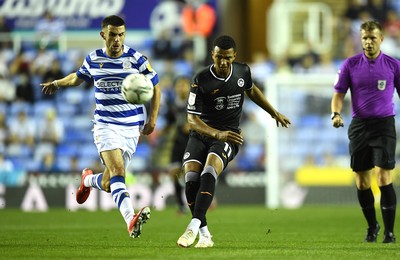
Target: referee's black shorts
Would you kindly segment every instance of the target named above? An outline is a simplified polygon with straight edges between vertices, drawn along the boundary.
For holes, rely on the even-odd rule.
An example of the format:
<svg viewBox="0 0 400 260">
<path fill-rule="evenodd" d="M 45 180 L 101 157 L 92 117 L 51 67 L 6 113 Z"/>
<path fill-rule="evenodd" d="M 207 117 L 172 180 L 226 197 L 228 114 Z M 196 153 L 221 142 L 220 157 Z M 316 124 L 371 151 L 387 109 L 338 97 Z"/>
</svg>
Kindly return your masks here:
<svg viewBox="0 0 400 260">
<path fill-rule="evenodd" d="M 395 165 L 396 135 L 395 124 L 395 120 L 393 116 L 391 117 L 368 119 L 353 118 L 348 130 L 348 134 L 350 142 L 349 144 L 349 148 L 351 159 L 351 169 L 356 172 L 369 170 L 376 166 L 386 169 L 393 169 Z"/>
</svg>

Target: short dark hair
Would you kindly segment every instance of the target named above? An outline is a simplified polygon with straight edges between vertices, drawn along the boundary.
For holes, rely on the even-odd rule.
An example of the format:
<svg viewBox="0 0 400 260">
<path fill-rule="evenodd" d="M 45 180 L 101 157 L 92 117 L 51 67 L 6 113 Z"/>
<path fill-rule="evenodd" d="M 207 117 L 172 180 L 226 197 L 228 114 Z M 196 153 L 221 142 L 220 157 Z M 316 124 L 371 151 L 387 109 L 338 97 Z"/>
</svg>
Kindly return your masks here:
<svg viewBox="0 0 400 260">
<path fill-rule="evenodd" d="M 121 26 L 125 26 L 125 21 L 120 17 L 116 15 L 111 15 L 106 17 L 102 20 L 102 24 L 101 25 L 103 29 L 109 25 L 115 26 L 117 27 Z"/>
<path fill-rule="evenodd" d="M 225 35 L 222 35 L 215 39 L 213 45 L 214 47 L 218 46 L 220 48 L 224 50 L 227 50 L 233 48 L 236 52 L 236 44 L 233 38 L 229 36 Z"/>
<path fill-rule="evenodd" d="M 361 24 L 360 29 L 360 30 L 364 30 L 369 32 L 375 30 L 373 29 L 378 29 L 381 33 L 383 29 L 381 24 L 377 21 L 375 20 L 373 21 L 367 21 Z"/>
</svg>

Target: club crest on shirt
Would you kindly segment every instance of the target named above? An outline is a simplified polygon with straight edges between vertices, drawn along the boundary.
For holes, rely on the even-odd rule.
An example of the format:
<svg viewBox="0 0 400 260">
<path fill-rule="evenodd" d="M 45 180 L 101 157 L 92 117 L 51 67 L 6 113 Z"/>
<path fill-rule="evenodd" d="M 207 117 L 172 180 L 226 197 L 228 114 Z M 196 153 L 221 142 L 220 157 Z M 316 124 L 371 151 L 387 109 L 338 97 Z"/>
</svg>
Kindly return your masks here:
<svg viewBox="0 0 400 260">
<path fill-rule="evenodd" d="M 225 105 L 225 99 L 227 98 L 223 97 L 219 97 L 215 99 L 214 100 L 216 104 L 215 107 L 216 110 L 220 110 L 224 109 Z"/>
<path fill-rule="evenodd" d="M 131 68 L 132 66 L 131 62 L 127 59 L 126 58 L 123 62 L 123 69 L 126 70 Z"/>
<path fill-rule="evenodd" d="M 244 85 L 244 80 L 241 78 L 239 78 L 237 82 L 237 83 L 239 87 L 243 87 Z"/>
<path fill-rule="evenodd" d="M 378 90 L 385 90 L 386 86 L 386 80 L 378 80 L 378 84 L 377 86 Z"/>
</svg>

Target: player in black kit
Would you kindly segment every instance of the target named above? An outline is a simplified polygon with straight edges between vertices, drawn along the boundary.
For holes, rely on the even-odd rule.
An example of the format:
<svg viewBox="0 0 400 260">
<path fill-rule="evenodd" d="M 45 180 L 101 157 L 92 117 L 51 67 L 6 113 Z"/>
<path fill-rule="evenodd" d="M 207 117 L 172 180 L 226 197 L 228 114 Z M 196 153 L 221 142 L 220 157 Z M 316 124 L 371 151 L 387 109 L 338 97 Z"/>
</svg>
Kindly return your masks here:
<svg viewBox="0 0 400 260">
<path fill-rule="evenodd" d="M 213 64 L 196 74 L 193 80 L 188 100 L 187 110 L 188 114 L 188 120 L 191 130 L 183 161 L 185 176 L 185 190 L 187 202 L 192 214 L 192 218 L 183 235 L 178 239 L 177 244 L 182 247 L 190 247 L 199 233 L 199 240 L 195 247 L 200 248 L 212 247 L 214 243 L 207 226 L 206 213 L 213 199 L 217 177 L 225 169 L 227 165 L 237 154 L 240 146 L 244 142 L 239 125 L 245 93 L 254 102 L 268 113 L 275 119 L 278 126 L 288 127 L 290 122 L 286 117 L 275 110 L 262 93 L 253 83 L 249 66 L 245 64 L 234 62 L 236 55 L 236 43 L 230 36 L 220 36 L 214 41 L 212 53 Z"/>
</svg>

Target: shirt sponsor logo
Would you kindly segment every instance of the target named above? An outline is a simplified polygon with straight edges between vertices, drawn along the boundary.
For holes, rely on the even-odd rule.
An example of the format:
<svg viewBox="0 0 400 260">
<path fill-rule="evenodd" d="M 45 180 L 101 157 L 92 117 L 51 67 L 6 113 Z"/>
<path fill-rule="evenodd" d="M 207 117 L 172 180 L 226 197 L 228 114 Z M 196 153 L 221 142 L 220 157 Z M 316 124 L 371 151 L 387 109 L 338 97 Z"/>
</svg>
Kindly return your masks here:
<svg viewBox="0 0 400 260">
<path fill-rule="evenodd" d="M 377 86 L 378 90 L 382 90 L 381 91 L 385 90 L 386 86 L 386 80 L 378 80 L 378 84 Z"/>
<path fill-rule="evenodd" d="M 102 78 L 95 82 L 95 86 L 101 91 L 105 93 L 107 92 L 111 92 L 120 91 L 121 89 L 123 78 L 109 77 L 111 78 Z"/>
<path fill-rule="evenodd" d="M 244 80 L 241 78 L 239 78 L 237 82 L 237 83 L 239 87 L 243 87 L 244 85 Z"/>
</svg>

